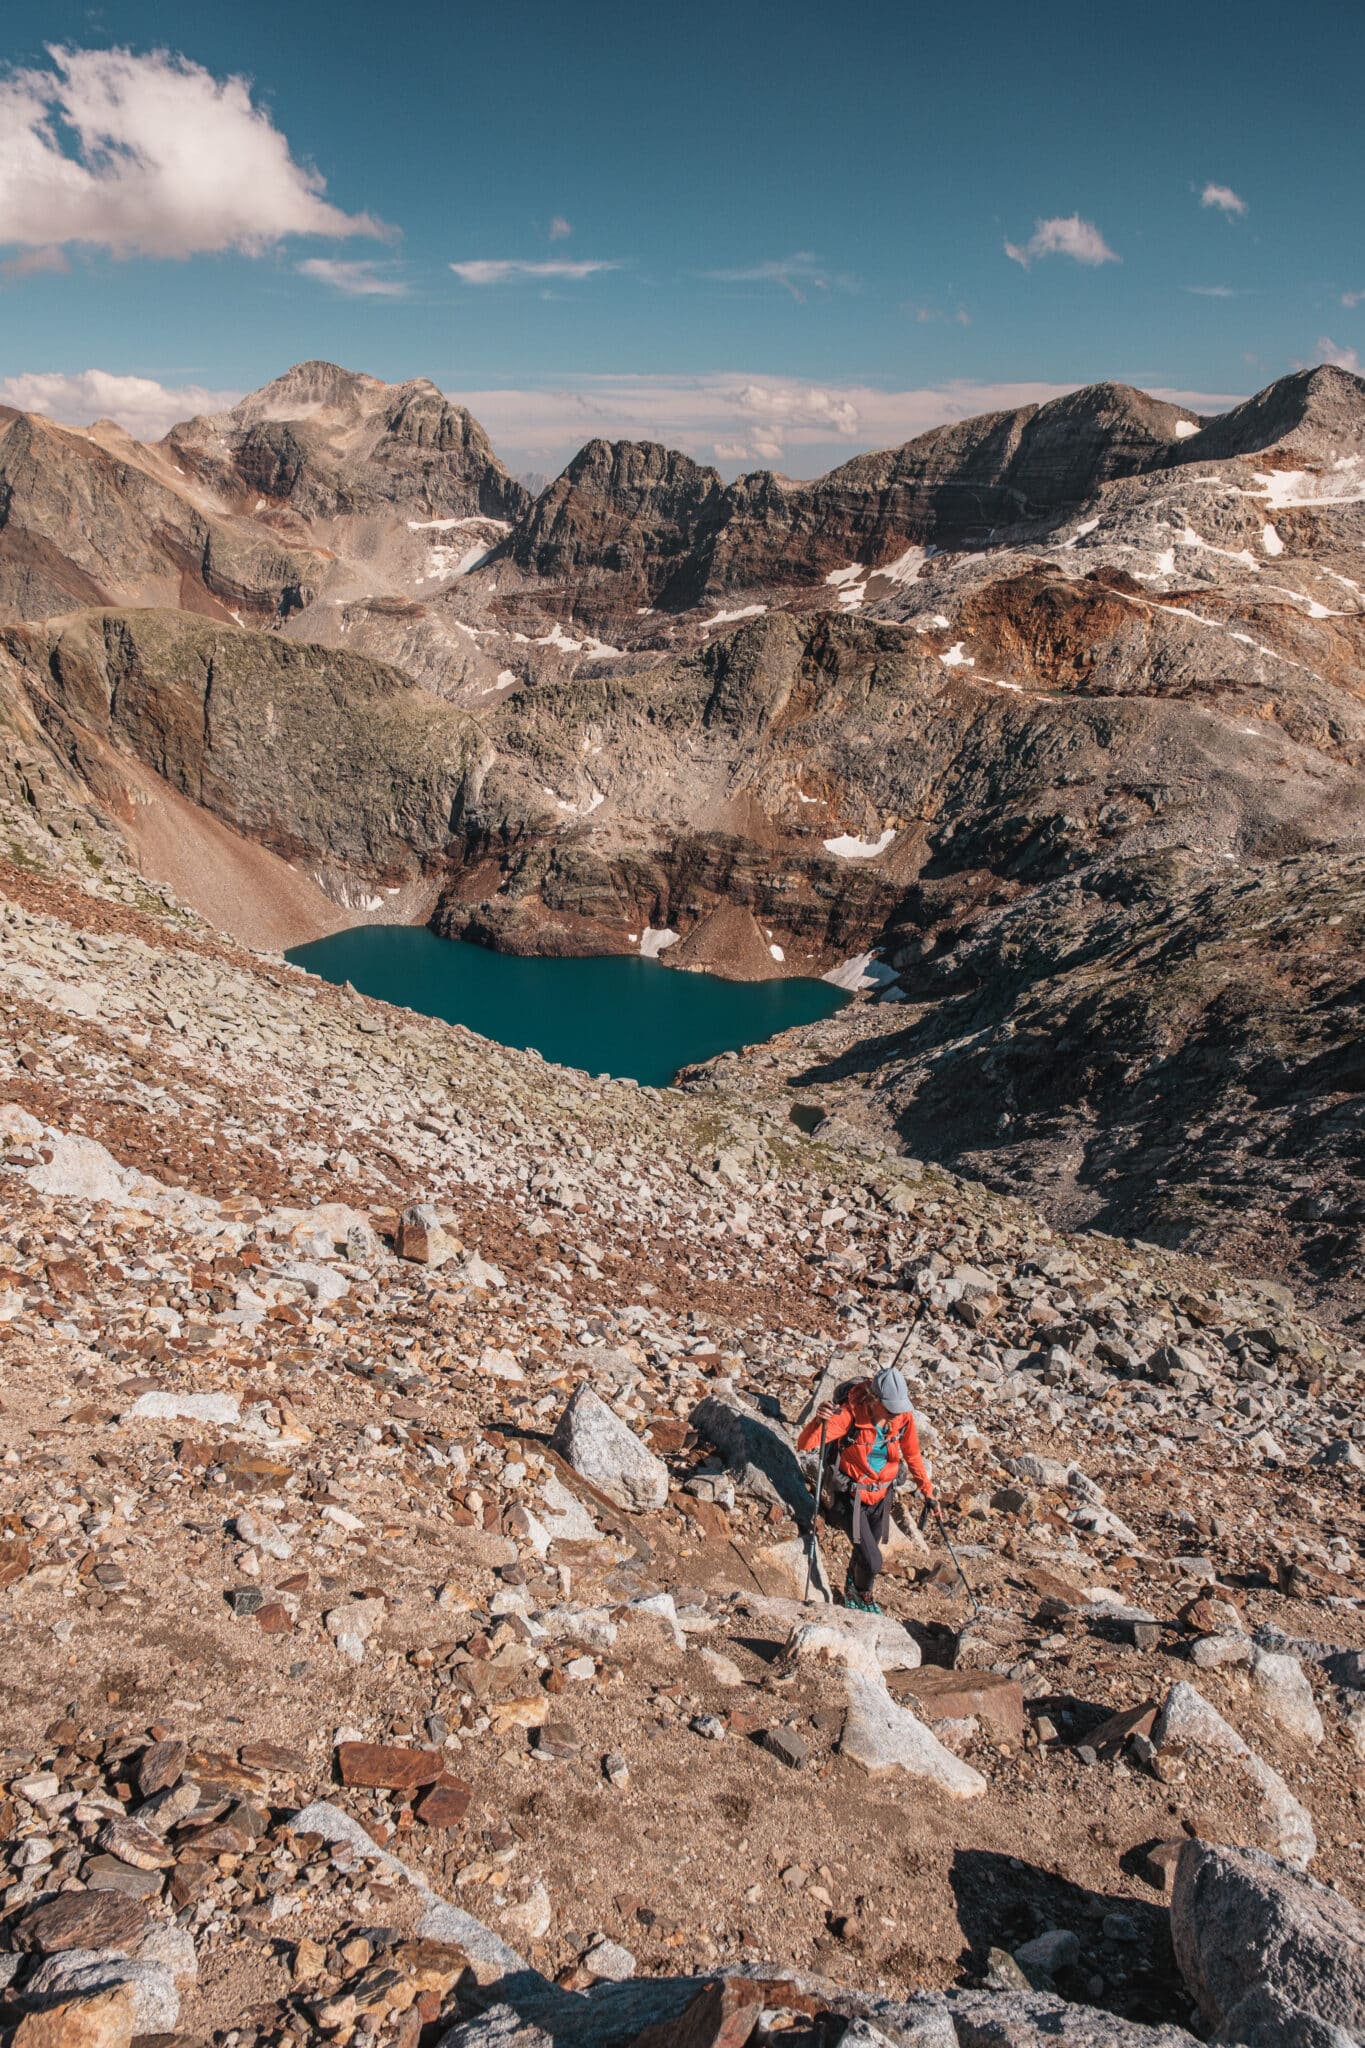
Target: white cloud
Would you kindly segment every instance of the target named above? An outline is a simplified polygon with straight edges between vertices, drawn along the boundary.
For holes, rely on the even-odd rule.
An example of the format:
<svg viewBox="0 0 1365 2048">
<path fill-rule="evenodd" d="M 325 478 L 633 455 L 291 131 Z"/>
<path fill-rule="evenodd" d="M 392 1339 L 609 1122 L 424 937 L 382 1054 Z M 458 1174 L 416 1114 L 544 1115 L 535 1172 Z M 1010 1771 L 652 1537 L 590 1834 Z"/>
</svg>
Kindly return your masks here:
<svg viewBox="0 0 1365 2048">
<path fill-rule="evenodd" d="M 481 421 L 510 467 L 556 473 L 589 438 L 659 440 L 704 461 L 751 467 L 775 463 L 797 476 L 815 475 L 862 449 L 893 447 L 942 423 L 1056 398 L 1076 388 L 1076 383 L 955 383 L 892 392 L 865 385 L 820 385 L 756 373 L 714 373 L 697 377 L 622 374 L 577 377 L 539 388 L 466 389 L 450 393 Z M 1213 394 L 1161 389 L 1152 395 L 1199 413 L 1215 413 L 1239 401 L 1246 394 Z"/>
<path fill-rule="evenodd" d="M 238 391 L 212 390 L 196 385 L 168 386 L 149 378 L 91 369 L 79 373 L 29 372 L 0 379 L 0 403 L 53 418 L 65 424 L 87 424 L 100 417 L 112 418 L 140 440 L 157 439 L 176 423 L 197 414 L 212 414 L 228 409 L 242 394 Z"/>
<path fill-rule="evenodd" d="M 1065 255 L 1084 265 L 1095 266 L 1122 260 L 1107 244 L 1098 228 L 1078 215 L 1036 220 L 1034 232 L 1027 243 L 1020 245 L 1005 241 L 1005 252 L 1013 260 L 1027 269 L 1035 259 L 1055 254 Z"/>
<path fill-rule="evenodd" d="M 1216 208 L 1231 217 L 1244 216 L 1248 210 L 1247 202 L 1230 187 L 1208 181 L 1201 192 L 1201 205 L 1206 208 Z"/>
<path fill-rule="evenodd" d="M 1365 291 L 1352 291 L 1341 294 L 1341 304 L 1344 308 L 1352 309 L 1365 302 Z"/>
<path fill-rule="evenodd" d="M 541 261 L 525 261 L 517 259 L 480 259 L 449 264 L 450 269 L 466 284 L 478 286 L 496 285 L 521 280 L 563 279 L 580 280 L 596 273 L 619 270 L 623 265 L 617 260 L 585 260 L 553 259 Z"/>
<path fill-rule="evenodd" d="M 553 242 L 571 237 L 573 231 L 571 223 L 563 215 L 555 215 L 552 219 L 549 226 L 549 239 Z"/>
<path fill-rule="evenodd" d="M 1355 348 L 1339 347 L 1330 337 L 1322 336 L 1317 341 L 1313 364 L 1325 364 L 1345 370 L 1357 375 L 1362 374 L 1359 353 Z"/>
<path fill-rule="evenodd" d="M 727 283 L 770 283 L 786 291 L 797 303 L 805 303 L 809 291 L 856 290 L 856 281 L 844 275 L 831 273 L 811 252 L 801 251 L 783 259 L 761 261 L 745 266 L 707 270 L 701 274 L 706 280 Z"/>
<path fill-rule="evenodd" d="M 1199 286 L 1182 288 L 1189 294 L 1213 299 L 1228 300 L 1238 295 L 1233 288 L 1219 285 L 1213 286 Z"/>
<path fill-rule="evenodd" d="M 373 260 L 347 260 L 315 257 L 303 260 L 296 266 L 300 274 L 329 286 L 345 296 L 401 298 L 408 295 L 408 285 L 383 265 Z"/>
<path fill-rule="evenodd" d="M 139 55 L 125 49 L 79 50 L 51 47 L 51 69 L 19 69 L 0 80 L 0 245 L 45 246 L 79 243 L 105 248 L 117 256 L 187 257 L 200 252 L 234 250 L 256 255 L 289 235 L 336 237 L 384 232 L 369 215 L 348 216 L 325 199 L 323 177 L 293 160 L 287 140 L 253 99 L 243 77 L 216 79 L 202 67 L 165 50 Z"/>
</svg>

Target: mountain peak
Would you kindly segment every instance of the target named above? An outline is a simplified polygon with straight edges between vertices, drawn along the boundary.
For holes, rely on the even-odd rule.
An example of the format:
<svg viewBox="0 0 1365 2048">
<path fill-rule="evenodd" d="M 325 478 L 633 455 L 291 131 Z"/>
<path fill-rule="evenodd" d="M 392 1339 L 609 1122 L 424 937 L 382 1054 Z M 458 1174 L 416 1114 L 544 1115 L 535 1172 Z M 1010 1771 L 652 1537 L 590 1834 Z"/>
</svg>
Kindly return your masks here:
<svg viewBox="0 0 1365 2048">
<path fill-rule="evenodd" d="M 381 380 L 317 358 L 296 364 L 261 388 L 247 395 L 232 410 L 231 416 L 243 425 L 266 419 L 287 419 L 307 417 L 320 411 L 354 410 L 381 397 L 390 388 Z"/>
<path fill-rule="evenodd" d="M 1336 459 L 1349 447 L 1365 447 L 1365 379 L 1336 365 L 1318 365 L 1283 376 L 1240 405 L 1210 421 L 1200 436 L 1181 452 L 1184 460 L 1221 459 L 1258 453 L 1292 439 L 1294 450 L 1306 460 Z"/>
</svg>

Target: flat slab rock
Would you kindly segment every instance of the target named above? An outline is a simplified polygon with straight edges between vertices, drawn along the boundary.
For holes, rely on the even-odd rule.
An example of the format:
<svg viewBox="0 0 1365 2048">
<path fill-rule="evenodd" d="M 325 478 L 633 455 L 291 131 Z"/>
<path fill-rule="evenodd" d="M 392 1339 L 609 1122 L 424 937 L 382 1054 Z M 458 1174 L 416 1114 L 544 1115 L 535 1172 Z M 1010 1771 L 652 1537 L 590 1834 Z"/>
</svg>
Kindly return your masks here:
<svg viewBox="0 0 1365 2048">
<path fill-rule="evenodd" d="M 1172 1688 L 1154 1726 L 1152 1740 L 1158 1750 L 1191 1748 L 1232 1758 L 1259 1797 L 1258 1822 L 1262 1845 L 1302 1869 L 1317 1851 L 1316 1835 L 1310 1815 L 1281 1778 L 1188 1681 L 1180 1681 Z"/>
<path fill-rule="evenodd" d="M 874 1775 L 896 1769 L 938 1785 L 949 1797 L 960 1801 L 981 1796 L 988 1789 L 985 1777 L 946 1748 L 910 1711 L 892 1699 L 882 1675 L 851 1668 L 846 1676 L 848 1711 L 839 1746 L 841 1753 Z"/>
<path fill-rule="evenodd" d="M 23 1912 L 12 1931 L 17 1946 L 48 1954 L 70 1949 L 130 1949 L 140 1941 L 148 1926 L 147 1908 L 140 1900 L 119 1892 L 90 1890 L 60 1894 Z"/>
<path fill-rule="evenodd" d="M 896 1695 L 933 1721 L 976 1719 L 1002 1741 L 1023 1742 L 1026 1720 L 1022 1688 L 1017 1681 L 995 1671 L 952 1671 L 936 1667 L 920 1667 L 905 1673 L 896 1686 Z"/>
<path fill-rule="evenodd" d="M 443 1774 L 443 1761 L 439 1754 L 431 1750 L 349 1741 L 337 1745 L 336 1760 L 342 1783 L 347 1786 L 391 1790 L 412 1790 L 434 1784 Z"/>
</svg>

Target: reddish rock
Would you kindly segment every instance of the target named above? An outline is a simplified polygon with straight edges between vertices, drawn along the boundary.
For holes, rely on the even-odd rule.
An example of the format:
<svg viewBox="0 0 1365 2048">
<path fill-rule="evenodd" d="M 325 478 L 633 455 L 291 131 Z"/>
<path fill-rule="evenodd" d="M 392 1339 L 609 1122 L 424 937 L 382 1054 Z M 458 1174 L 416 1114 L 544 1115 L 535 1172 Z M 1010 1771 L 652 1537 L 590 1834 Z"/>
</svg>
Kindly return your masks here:
<svg viewBox="0 0 1365 2048">
<path fill-rule="evenodd" d="M 1173 1885 L 1176 1867 L 1187 1837 L 1181 1836 L 1173 1839 L 1158 1840 L 1146 1845 L 1138 1854 L 1136 1861 L 1138 1875 L 1159 1892 L 1169 1895 Z"/>
<path fill-rule="evenodd" d="M 743 2048 L 757 2028 L 764 2002 L 764 1993 L 773 1987 L 741 1978 L 727 1978 L 708 1983 L 676 2018 L 648 2026 L 637 2037 L 634 2048 Z"/>
<path fill-rule="evenodd" d="M 444 1775 L 426 1791 L 415 1806 L 416 1818 L 426 1826 L 437 1829 L 450 1829 L 460 1825 L 465 1818 L 472 1796 L 472 1788 L 468 1783 Z"/>
<path fill-rule="evenodd" d="M 144 1799 L 177 1783 L 183 1774 L 188 1756 L 188 1744 L 179 1738 L 168 1738 L 152 1743 L 144 1753 L 138 1766 L 137 1783 L 139 1792 Z"/>
<path fill-rule="evenodd" d="M 346 1786 L 407 1791 L 432 1785 L 443 1775 L 443 1767 L 439 1755 L 428 1750 L 360 1742 L 344 1742 L 337 1747 L 336 1759 L 341 1781 Z"/>
<path fill-rule="evenodd" d="M 81 1891 L 61 1894 L 27 1910 L 13 1926 L 14 1939 L 19 1947 L 52 1953 L 74 1948 L 99 1948 L 132 1949 L 147 1929 L 147 1909 L 140 1900 L 115 1891 Z"/>
<path fill-rule="evenodd" d="M 994 1671 L 947 1670 L 936 1667 L 922 1667 L 895 1675 L 895 1691 L 927 1720 L 962 1720 L 973 1718 L 998 1739 L 1013 1743 L 1023 1742 L 1026 1720 L 1022 1690 L 1018 1682 Z"/>
<path fill-rule="evenodd" d="M 1116 1756 L 1133 1735 L 1149 1736 L 1155 1723 L 1158 1709 L 1155 1702 L 1147 1702 L 1110 1716 L 1085 1739 L 1101 1758 Z"/>
<path fill-rule="evenodd" d="M 22 2017 L 11 2038 L 12 2048 L 130 2048 L 137 2016 L 137 1993 L 134 1984 L 120 1984 L 90 1996 L 74 1998 Z"/>
</svg>

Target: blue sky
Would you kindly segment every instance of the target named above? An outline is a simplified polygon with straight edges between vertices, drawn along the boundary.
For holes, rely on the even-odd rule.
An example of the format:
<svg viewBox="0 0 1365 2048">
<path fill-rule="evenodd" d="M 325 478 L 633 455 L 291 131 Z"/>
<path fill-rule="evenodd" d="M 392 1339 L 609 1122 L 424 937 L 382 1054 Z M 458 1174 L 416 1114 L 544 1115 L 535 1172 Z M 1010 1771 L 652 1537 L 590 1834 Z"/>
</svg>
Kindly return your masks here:
<svg viewBox="0 0 1365 2048">
<path fill-rule="evenodd" d="M 149 433 L 205 397 L 248 390 L 304 356 L 325 356 L 391 379 L 424 374 L 474 406 L 512 467 L 555 470 L 589 434 L 648 433 L 733 470 L 765 462 L 803 475 L 946 418 L 1109 376 L 1209 403 L 1254 390 L 1297 363 L 1365 357 L 1364 9 L 1307 2 L 1292 13 L 1252 0 L 1236 10 L 1154 0 L 1140 12 L 1065 4 L 770 6 L 708 0 L 664 11 L 610 1 L 490 8 L 237 0 L 229 8 L 113 0 L 98 8 L 8 0 L 0 87 L 0 394 L 76 420 L 106 410 Z"/>
</svg>

